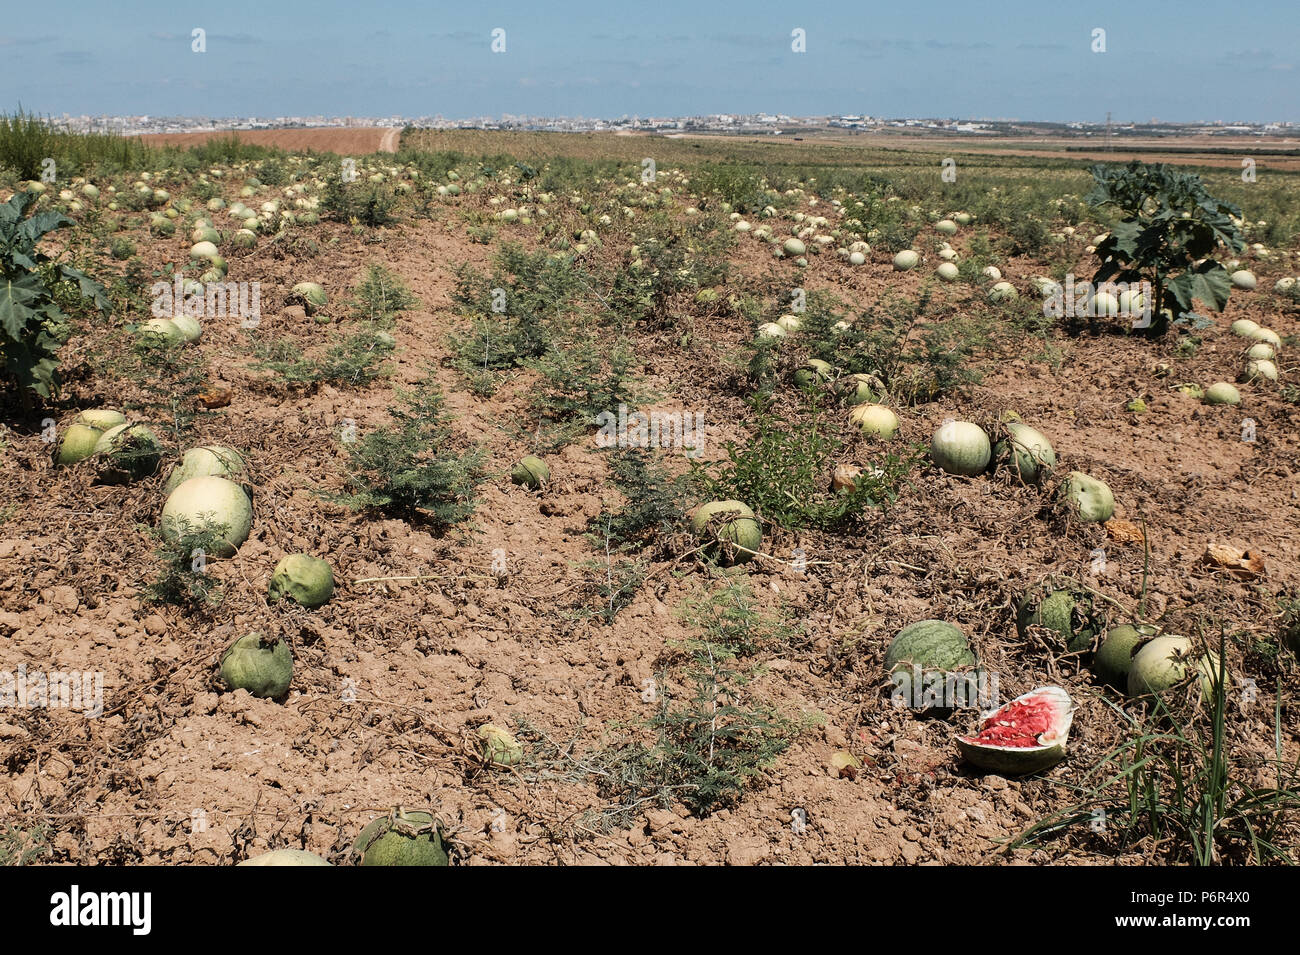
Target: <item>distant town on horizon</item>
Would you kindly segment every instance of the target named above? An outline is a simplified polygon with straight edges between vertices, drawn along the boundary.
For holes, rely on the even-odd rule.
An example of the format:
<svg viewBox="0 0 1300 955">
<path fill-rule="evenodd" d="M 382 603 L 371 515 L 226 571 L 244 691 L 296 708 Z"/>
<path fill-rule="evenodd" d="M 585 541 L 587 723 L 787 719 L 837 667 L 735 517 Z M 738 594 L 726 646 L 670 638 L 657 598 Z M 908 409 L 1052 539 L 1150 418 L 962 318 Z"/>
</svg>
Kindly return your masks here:
<svg viewBox="0 0 1300 955">
<path fill-rule="evenodd" d="M 587 133 L 616 132 L 785 135 L 824 131 L 843 133 L 904 131 L 957 136 L 1058 136 L 1087 138 L 1108 134 L 1119 137 L 1235 136 L 1284 137 L 1294 136 L 1300 124 L 1285 122 L 1252 123 L 1215 121 L 1163 122 L 1153 118 L 1143 122 L 1040 122 L 1011 119 L 889 118 L 852 114 L 797 116 L 773 113 L 704 115 L 681 117 L 651 117 L 625 116 L 615 119 L 511 115 L 448 119 L 441 116 L 331 116 L 225 117 L 133 115 L 65 115 L 47 117 L 54 126 L 72 131 L 143 135 L 295 128 L 414 127 L 430 129 L 467 129 Z"/>
</svg>

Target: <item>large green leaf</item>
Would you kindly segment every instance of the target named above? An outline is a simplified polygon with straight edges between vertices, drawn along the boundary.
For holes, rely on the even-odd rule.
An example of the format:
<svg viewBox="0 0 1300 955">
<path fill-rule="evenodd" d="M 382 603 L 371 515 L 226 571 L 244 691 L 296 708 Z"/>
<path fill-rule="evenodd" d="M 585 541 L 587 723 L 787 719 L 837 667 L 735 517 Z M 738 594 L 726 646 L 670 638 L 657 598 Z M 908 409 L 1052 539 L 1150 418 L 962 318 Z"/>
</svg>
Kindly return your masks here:
<svg viewBox="0 0 1300 955">
<path fill-rule="evenodd" d="M 1136 219 L 1127 219 L 1116 224 L 1107 238 L 1098 249 L 1099 253 L 1108 252 L 1116 255 L 1124 261 L 1132 261 L 1136 255 L 1143 230 L 1141 224 Z"/>
<path fill-rule="evenodd" d="M 36 200 L 35 194 L 23 191 L 14 194 L 8 201 L 0 206 L 0 233 L 8 231 L 5 227 L 11 226 L 22 219 L 27 210 Z"/>
<path fill-rule="evenodd" d="M 41 237 L 54 230 L 66 225 L 76 225 L 72 220 L 56 211 L 45 211 L 36 214 L 22 222 L 16 230 L 17 234 L 28 243 L 29 247 L 34 247 Z"/>
<path fill-rule="evenodd" d="M 1230 277 L 1222 265 L 1216 262 L 1205 262 L 1196 268 L 1183 273 L 1167 283 L 1166 290 L 1174 296 L 1182 312 L 1192 311 L 1192 299 L 1198 299 L 1206 305 L 1216 311 L 1222 311 L 1229 298 L 1231 287 Z"/>
<path fill-rule="evenodd" d="M 21 341 L 28 329 L 29 323 L 36 314 L 35 307 L 45 293 L 43 284 L 35 273 L 28 273 L 16 279 L 0 279 L 0 323 L 8 337 L 15 341 Z"/>
<path fill-rule="evenodd" d="M 95 307 L 102 313 L 109 313 L 112 308 L 111 302 L 108 298 L 103 285 L 86 275 L 81 271 L 71 266 L 59 265 L 59 271 L 63 278 L 78 283 L 80 293 L 83 298 L 91 298 Z"/>
</svg>

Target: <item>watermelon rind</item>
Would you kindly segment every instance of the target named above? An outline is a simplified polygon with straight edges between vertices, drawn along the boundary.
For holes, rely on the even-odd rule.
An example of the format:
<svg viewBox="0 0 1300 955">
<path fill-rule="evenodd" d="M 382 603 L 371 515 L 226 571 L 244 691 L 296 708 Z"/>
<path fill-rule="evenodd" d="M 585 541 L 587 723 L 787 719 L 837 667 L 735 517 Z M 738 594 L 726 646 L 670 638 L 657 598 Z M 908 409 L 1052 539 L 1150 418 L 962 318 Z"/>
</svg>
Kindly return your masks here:
<svg viewBox="0 0 1300 955">
<path fill-rule="evenodd" d="M 972 765 L 986 771 L 1007 775 L 1027 775 L 1043 772 L 1060 762 L 1066 756 L 1068 735 L 1072 722 L 1074 704 L 1065 689 L 1055 686 L 1044 686 L 1025 694 L 998 708 L 981 714 L 981 730 L 1003 712 L 1041 696 L 1046 696 L 1055 708 L 1055 724 L 1049 732 L 1038 735 L 1040 745 L 1032 747 L 1007 747 L 976 742 L 974 736 L 959 736 L 956 741 L 960 754 Z"/>
</svg>

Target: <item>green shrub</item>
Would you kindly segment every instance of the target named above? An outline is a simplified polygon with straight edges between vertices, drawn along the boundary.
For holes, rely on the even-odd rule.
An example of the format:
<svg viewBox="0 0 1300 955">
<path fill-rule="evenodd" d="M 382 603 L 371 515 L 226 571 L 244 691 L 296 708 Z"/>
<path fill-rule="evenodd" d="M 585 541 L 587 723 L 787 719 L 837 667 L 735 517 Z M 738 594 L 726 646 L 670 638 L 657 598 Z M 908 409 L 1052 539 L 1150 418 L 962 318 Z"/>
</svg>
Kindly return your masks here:
<svg viewBox="0 0 1300 955">
<path fill-rule="evenodd" d="M 57 212 L 45 211 L 26 216 L 36 199 L 32 193 L 18 192 L 0 207 L 0 373 L 18 386 L 25 402 L 30 391 L 49 399 L 58 379 L 58 352 L 70 333 L 70 315 L 64 310 L 86 301 L 104 314 L 112 310 L 103 286 L 75 267 L 55 260 L 37 249 L 38 242 L 48 233 L 74 222 Z"/>
<path fill-rule="evenodd" d="M 743 446 L 728 441 L 725 461 L 712 465 L 691 464 L 705 491 L 704 500 L 742 500 L 762 518 L 789 529 L 841 527 L 860 516 L 867 508 L 888 507 L 897 499 L 908 475 L 924 455 L 919 446 L 887 451 L 876 459 L 873 468 L 865 469 L 850 492 L 832 491 L 829 478 L 840 458 L 843 443 L 824 419 L 814 396 L 801 418 L 791 421 L 770 412 L 758 414 L 752 436 Z"/>
<path fill-rule="evenodd" d="M 366 276 L 353 290 L 352 309 L 358 319 L 369 322 L 382 329 L 391 328 L 398 314 L 416 307 L 420 304 L 419 299 L 413 295 L 397 275 L 380 265 L 370 264 Z"/>
<path fill-rule="evenodd" d="M 409 391 L 397 390 L 397 406 L 390 410 L 391 425 L 377 429 L 347 448 L 349 460 L 345 479 L 352 492 L 342 499 L 354 508 L 379 510 L 410 519 L 419 518 L 437 527 L 449 527 L 467 518 L 475 508 L 475 489 L 483 479 L 484 452 L 476 448 L 457 450 L 458 443 L 439 387 L 430 376 Z"/>
<path fill-rule="evenodd" d="M 340 172 L 328 178 L 321 199 L 321 207 L 326 217 L 344 223 L 354 223 L 373 228 L 390 224 L 395 220 L 392 211 L 396 204 L 396 198 L 390 189 L 382 184 L 357 182 L 345 183 Z"/>
<path fill-rule="evenodd" d="M 622 550 L 661 543 L 682 524 L 688 490 L 685 477 L 671 475 L 653 453 L 638 447 L 612 448 L 607 456 L 611 473 L 610 482 L 626 501 L 623 505 L 616 507 L 605 506 L 597 517 L 592 518 L 588 526 L 589 537 L 598 542 Z"/>
</svg>

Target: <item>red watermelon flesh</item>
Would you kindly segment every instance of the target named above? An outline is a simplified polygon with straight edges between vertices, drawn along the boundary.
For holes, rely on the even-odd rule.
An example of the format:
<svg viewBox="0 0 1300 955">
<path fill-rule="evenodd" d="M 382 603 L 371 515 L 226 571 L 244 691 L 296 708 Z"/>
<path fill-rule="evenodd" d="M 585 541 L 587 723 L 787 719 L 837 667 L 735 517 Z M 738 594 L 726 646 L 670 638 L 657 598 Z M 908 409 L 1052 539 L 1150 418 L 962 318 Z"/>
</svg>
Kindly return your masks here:
<svg viewBox="0 0 1300 955">
<path fill-rule="evenodd" d="M 1036 692 L 1014 700 L 991 714 L 985 719 L 978 734 L 962 738 L 967 742 L 978 745 L 1014 748 L 1028 748 L 1050 745 L 1061 736 L 1062 721 L 1067 732 L 1070 724 L 1068 709 L 1063 712 L 1060 696 L 1052 693 Z"/>
</svg>

